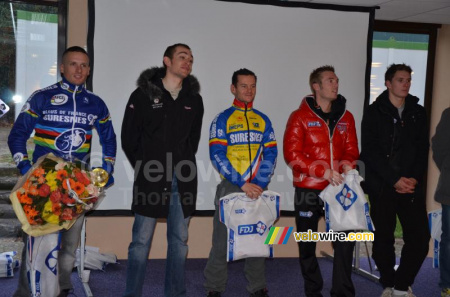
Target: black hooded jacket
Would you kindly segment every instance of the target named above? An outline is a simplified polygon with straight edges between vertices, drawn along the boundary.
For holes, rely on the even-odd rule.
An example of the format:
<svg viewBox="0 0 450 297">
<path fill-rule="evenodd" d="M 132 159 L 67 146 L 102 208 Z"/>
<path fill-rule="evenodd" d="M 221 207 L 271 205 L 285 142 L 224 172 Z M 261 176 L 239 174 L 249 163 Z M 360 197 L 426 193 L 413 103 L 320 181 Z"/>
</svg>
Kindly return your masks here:
<svg viewBox="0 0 450 297">
<path fill-rule="evenodd" d="M 168 216 L 172 179 L 173 173 L 177 175 L 178 188 L 185 217 L 190 216 L 195 210 L 197 190 L 197 172 L 195 155 L 199 145 L 202 121 L 204 111 L 202 99 L 199 93 L 200 87 L 196 78 L 191 75 L 183 80 L 182 87 L 177 99 L 173 99 L 168 91 L 163 88 L 162 79 L 165 75 L 165 68 L 151 68 L 142 72 L 137 82 L 138 87 L 131 95 L 126 107 L 121 133 L 122 147 L 135 172 L 133 191 L 132 211 L 140 215 L 157 218 Z"/>
<path fill-rule="evenodd" d="M 364 114 L 362 122 L 361 137 L 361 146 L 362 148 L 360 158 L 364 163 L 365 167 L 365 179 L 364 188 L 369 193 L 379 193 L 385 185 L 392 187 L 401 177 L 414 178 L 418 181 L 419 187 L 423 182 L 424 175 L 426 171 L 429 148 L 429 142 L 427 122 L 425 109 L 418 104 L 419 99 L 415 96 L 409 95 L 405 98 L 405 104 L 401 119 L 397 108 L 390 102 L 388 90 L 386 90 L 370 105 Z"/>
</svg>

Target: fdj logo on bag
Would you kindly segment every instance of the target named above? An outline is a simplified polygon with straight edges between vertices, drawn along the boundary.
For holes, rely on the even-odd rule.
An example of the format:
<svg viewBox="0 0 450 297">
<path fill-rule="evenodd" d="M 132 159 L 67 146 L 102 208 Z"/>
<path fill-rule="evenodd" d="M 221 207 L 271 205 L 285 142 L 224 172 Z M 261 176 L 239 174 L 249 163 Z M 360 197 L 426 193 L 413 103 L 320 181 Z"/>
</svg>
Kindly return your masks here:
<svg viewBox="0 0 450 297">
<path fill-rule="evenodd" d="M 264 234 L 267 228 L 267 227 L 263 222 L 259 221 L 257 224 L 239 225 L 238 228 L 238 235 L 247 235 L 258 234 L 261 236 Z"/>
<path fill-rule="evenodd" d="M 340 192 L 335 196 L 338 202 L 340 203 L 344 210 L 348 210 L 354 203 L 357 199 L 358 197 L 356 193 L 350 188 L 345 184 L 341 192 Z"/>
</svg>

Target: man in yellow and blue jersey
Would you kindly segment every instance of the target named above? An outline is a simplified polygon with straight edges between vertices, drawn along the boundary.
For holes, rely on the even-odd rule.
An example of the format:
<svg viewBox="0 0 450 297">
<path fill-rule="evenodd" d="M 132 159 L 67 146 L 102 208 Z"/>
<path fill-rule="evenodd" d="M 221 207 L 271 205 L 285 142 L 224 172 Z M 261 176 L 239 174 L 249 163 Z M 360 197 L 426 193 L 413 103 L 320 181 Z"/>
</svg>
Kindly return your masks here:
<svg viewBox="0 0 450 297">
<path fill-rule="evenodd" d="M 227 279 L 227 229 L 219 220 L 219 200 L 228 194 L 238 192 L 244 192 L 250 198 L 257 199 L 267 187 L 274 170 L 277 156 L 277 145 L 271 122 L 266 115 L 253 108 L 253 103 L 256 93 L 256 85 L 257 77 L 253 72 L 247 69 L 240 69 L 233 73 L 230 89 L 235 98 L 232 106 L 216 116 L 211 125 L 209 145 L 211 162 L 221 175 L 222 181 L 217 188 L 215 200 L 214 231 L 213 229 L 212 247 L 204 273 L 206 280 L 204 285 L 208 296 L 220 296 L 225 290 Z M 265 258 L 246 258 L 244 272 L 249 283 L 247 289 L 251 296 L 268 296 L 266 287 L 265 274 Z"/>
</svg>

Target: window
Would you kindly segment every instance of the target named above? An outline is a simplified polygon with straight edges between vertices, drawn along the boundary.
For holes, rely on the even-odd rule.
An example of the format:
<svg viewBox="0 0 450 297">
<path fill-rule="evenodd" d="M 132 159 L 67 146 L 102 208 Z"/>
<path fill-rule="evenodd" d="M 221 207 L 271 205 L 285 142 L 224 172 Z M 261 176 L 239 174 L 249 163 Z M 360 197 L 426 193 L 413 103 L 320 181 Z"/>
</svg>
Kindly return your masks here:
<svg viewBox="0 0 450 297">
<path fill-rule="evenodd" d="M 398 33 L 394 32 L 383 32 L 375 31 L 373 35 L 372 58 L 372 64 L 370 90 L 370 104 L 386 89 L 384 75 L 388 66 L 394 63 L 404 63 L 408 65 L 413 69 L 412 78 L 412 83 L 410 93 L 420 98 L 419 104 L 424 105 L 426 76 L 429 38 L 427 34 Z"/>
<path fill-rule="evenodd" d="M 410 65 L 414 72 L 412 76 L 413 83 L 409 92 L 418 97 L 426 109 L 428 120 L 430 119 L 435 55 L 436 46 L 437 30 L 442 25 L 434 24 L 397 22 L 387 21 L 375 21 L 374 28 L 372 51 L 372 67 L 370 83 L 370 96 L 366 104 L 370 104 L 385 89 L 384 82 L 384 74 L 388 66 L 393 63 L 405 63 Z"/>
<path fill-rule="evenodd" d="M 65 48 L 65 35 L 66 1 L 28 1 L 34 4 L 26 4 L 13 1 L 0 1 L 0 98 L 9 109 L 7 113 L 0 115 L 0 139 L 2 150 L 0 150 L 0 167 L 14 165 L 7 148 L 6 141 L 13 123 L 25 101 L 34 91 L 54 83 L 59 79 L 58 62 L 59 52 Z"/>
</svg>

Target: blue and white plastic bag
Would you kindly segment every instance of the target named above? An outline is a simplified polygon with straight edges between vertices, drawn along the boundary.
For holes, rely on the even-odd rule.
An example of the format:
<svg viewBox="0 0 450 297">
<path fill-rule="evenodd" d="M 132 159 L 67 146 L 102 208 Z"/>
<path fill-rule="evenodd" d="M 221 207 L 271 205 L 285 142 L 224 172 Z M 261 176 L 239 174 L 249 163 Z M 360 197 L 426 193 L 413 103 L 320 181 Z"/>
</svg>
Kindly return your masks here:
<svg viewBox="0 0 450 297">
<path fill-rule="evenodd" d="M 27 245 L 27 254 L 26 258 L 27 272 L 31 297 L 43 297 L 41 296 L 53 297 L 59 295 L 58 264 L 58 253 L 60 249 L 60 241 L 61 243 L 60 233 L 58 232 L 36 237 L 28 236 Z"/>
<path fill-rule="evenodd" d="M 374 231 L 375 228 L 370 217 L 369 206 L 364 193 L 359 183 L 364 179 L 359 175 L 358 171 L 353 169 L 348 172 L 344 177 L 344 182 L 338 186 L 328 185 L 318 196 L 324 201 L 325 207 L 325 218 L 327 231 L 331 230 L 335 231 L 364 230 Z"/>
<path fill-rule="evenodd" d="M 273 246 L 264 244 L 270 228 L 279 217 L 280 213 L 280 194 L 270 191 L 264 191 L 258 199 L 252 199 L 246 196 L 245 193 L 233 193 L 221 198 L 219 203 L 220 221 L 225 224 L 228 229 L 227 258 L 228 262 L 250 257 L 266 257 L 273 258 Z"/>
</svg>

